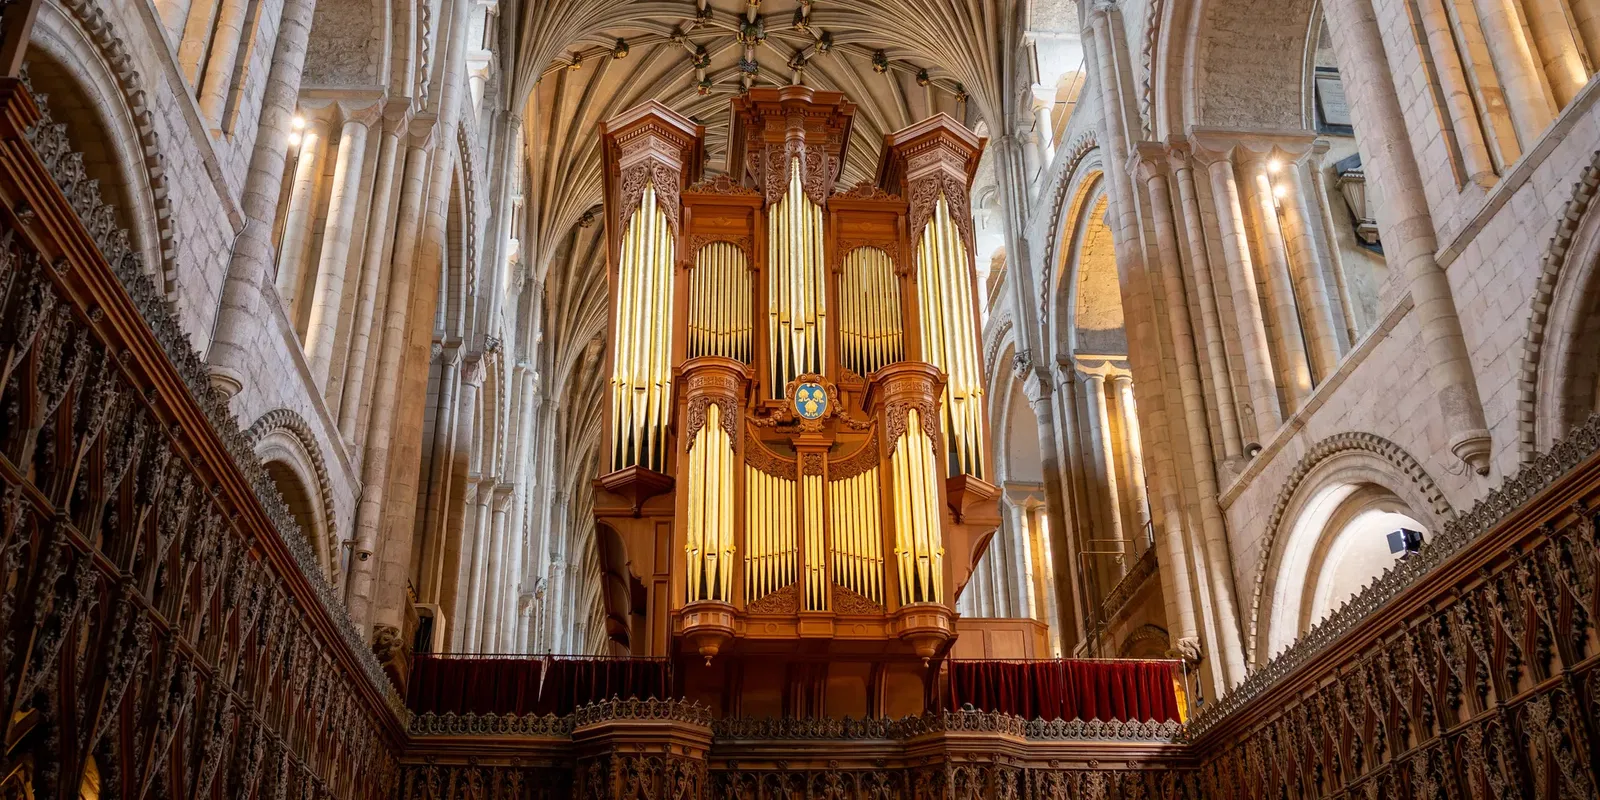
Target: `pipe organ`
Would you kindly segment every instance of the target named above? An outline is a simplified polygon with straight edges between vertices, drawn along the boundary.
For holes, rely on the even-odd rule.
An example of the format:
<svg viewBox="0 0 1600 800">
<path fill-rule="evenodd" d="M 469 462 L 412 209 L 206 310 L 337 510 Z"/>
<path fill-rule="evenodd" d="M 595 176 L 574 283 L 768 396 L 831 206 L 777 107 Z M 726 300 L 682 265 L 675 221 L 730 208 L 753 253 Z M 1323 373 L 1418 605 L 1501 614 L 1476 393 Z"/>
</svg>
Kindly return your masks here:
<svg viewBox="0 0 1600 800">
<path fill-rule="evenodd" d="M 704 128 L 655 102 L 646 103 L 604 124 L 608 273 L 611 290 L 607 360 L 611 380 L 604 427 L 608 457 L 596 482 L 597 546 L 607 580 L 608 630 L 617 652 L 678 658 L 685 694 L 738 713 L 892 714 L 921 702 L 931 661 L 946 653 L 960 632 L 954 602 L 998 522 L 998 489 L 987 482 L 987 450 L 968 188 L 984 141 L 944 114 L 886 137 L 877 177 L 845 189 L 840 182 L 855 109 L 842 94 L 793 86 L 752 89 L 734 103 L 726 171 L 702 180 Z M 815 660 L 827 660 L 824 683 L 802 691 L 784 676 Z"/>
</svg>

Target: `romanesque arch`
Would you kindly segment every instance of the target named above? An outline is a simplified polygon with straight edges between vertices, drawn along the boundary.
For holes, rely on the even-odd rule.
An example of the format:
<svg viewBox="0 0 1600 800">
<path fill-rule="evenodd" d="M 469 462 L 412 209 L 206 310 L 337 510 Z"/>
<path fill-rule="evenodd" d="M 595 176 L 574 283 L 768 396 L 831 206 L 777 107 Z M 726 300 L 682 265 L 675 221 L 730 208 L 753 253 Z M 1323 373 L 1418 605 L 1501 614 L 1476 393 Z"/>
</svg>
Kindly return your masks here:
<svg viewBox="0 0 1600 800">
<path fill-rule="evenodd" d="M 1543 255 L 1537 287 L 1530 301 L 1530 313 L 1519 372 L 1518 457 L 1524 463 L 1531 461 L 1538 451 L 1557 441 L 1600 407 L 1600 369 L 1596 365 L 1600 357 L 1600 214 L 1594 210 L 1596 193 L 1600 191 L 1600 151 L 1595 152 L 1589 166 L 1582 171 Z"/>
<path fill-rule="evenodd" d="M 1346 563 L 1370 567 L 1374 561 L 1340 562 L 1340 556 L 1349 552 L 1353 542 L 1340 536 L 1372 532 L 1350 524 L 1368 512 L 1401 515 L 1421 524 L 1430 535 L 1455 514 L 1446 497 L 1416 459 L 1393 442 L 1366 432 L 1339 433 L 1313 445 L 1285 480 L 1264 530 L 1247 628 L 1247 656 L 1253 665 L 1263 663 L 1322 617 L 1310 614 L 1335 611 L 1345 589 L 1358 589 L 1378 574 L 1367 570 L 1352 579 L 1348 571 L 1332 583 L 1318 583 L 1318 570 Z"/>
<path fill-rule="evenodd" d="M 324 457 L 308 424 L 298 413 L 288 409 L 278 409 L 263 415 L 245 433 L 245 438 L 281 495 L 329 583 L 334 589 L 340 585 L 341 571 L 338 558 L 338 528 L 329 478 Z"/>
<path fill-rule="evenodd" d="M 82 0 L 43 3 L 33 29 L 27 60 L 32 90 L 46 95 L 53 120 L 66 126 L 67 139 L 75 151 L 83 154 L 86 174 L 100 182 L 101 192 L 114 211 L 118 225 L 128 231 L 133 248 L 170 301 L 177 287 L 177 274 L 171 208 L 161 146 L 139 73 L 132 68 L 133 60 L 114 24 L 99 4 Z"/>
</svg>

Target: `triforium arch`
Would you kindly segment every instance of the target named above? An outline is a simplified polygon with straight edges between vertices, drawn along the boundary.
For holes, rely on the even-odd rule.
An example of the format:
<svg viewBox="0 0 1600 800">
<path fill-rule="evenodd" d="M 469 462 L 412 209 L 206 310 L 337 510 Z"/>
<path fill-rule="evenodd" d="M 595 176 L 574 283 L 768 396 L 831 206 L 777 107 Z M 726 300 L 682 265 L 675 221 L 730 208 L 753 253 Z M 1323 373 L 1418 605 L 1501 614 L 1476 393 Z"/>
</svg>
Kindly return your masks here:
<svg viewBox="0 0 1600 800">
<path fill-rule="evenodd" d="M 1531 300 L 1518 380 L 1518 457 L 1523 463 L 1562 438 L 1600 408 L 1600 372 L 1595 365 L 1600 356 L 1600 212 L 1595 211 L 1595 195 L 1600 192 L 1600 150 L 1573 185 L 1571 195 L 1557 216 L 1557 228 L 1544 250 L 1537 288 Z"/>
<path fill-rule="evenodd" d="M 169 300 L 176 299 L 178 275 L 172 228 L 173 221 L 161 146 L 140 73 L 132 68 L 133 60 L 123 39 L 117 35 L 117 26 L 99 4 L 82 0 L 42 3 L 27 54 L 30 82 L 36 92 L 47 95 L 53 121 L 66 125 L 67 139 L 82 154 L 86 174 L 99 181 L 102 194 L 114 211 L 117 224 L 128 232 L 131 245 Z"/>
<path fill-rule="evenodd" d="M 1414 523 L 1429 537 L 1455 515 L 1451 505 L 1423 467 L 1408 452 L 1386 439 L 1369 433 L 1345 433 L 1329 437 L 1310 447 L 1281 487 L 1263 532 L 1247 628 L 1248 657 L 1257 667 L 1272 658 L 1390 566 L 1390 554 L 1385 534 Z"/>
<path fill-rule="evenodd" d="M 245 432 L 245 436 L 281 494 L 330 585 L 337 589 L 342 583 L 343 571 L 339 526 L 326 464 L 320 447 L 305 420 L 295 410 L 277 409 L 262 416 Z"/>
</svg>

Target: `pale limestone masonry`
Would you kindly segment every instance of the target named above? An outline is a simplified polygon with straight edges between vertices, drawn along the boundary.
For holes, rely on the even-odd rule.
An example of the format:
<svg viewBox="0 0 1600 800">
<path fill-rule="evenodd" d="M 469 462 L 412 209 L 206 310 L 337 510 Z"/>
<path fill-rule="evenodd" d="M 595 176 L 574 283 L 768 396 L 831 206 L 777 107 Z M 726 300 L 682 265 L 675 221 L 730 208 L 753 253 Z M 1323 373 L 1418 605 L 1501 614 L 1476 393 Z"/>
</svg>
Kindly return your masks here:
<svg viewBox="0 0 1600 800">
<path fill-rule="evenodd" d="M 714 170 L 725 162 L 728 102 L 746 83 L 791 80 L 848 92 L 860 106 L 842 186 L 870 178 L 883 135 L 943 111 L 990 137 L 973 191 L 989 278 L 983 349 L 1008 511 L 995 554 L 959 602 L 968 615 L 1027 614 L 1052 623 L 1061 653 L 1167 652 L 1198 660 L 1196 688 L 1213 698 L 1311 623 L 1286 580 L 1334 598 L 1375 576 L 1340 570 L 1351 547 L 1383 548 L 1371 520 L 1435 530 L 1596 406 L 1600 261 L 1600 81 L 1583 71 L 1600 62 L 1600 0 L 1025 0 L 970 0 L 986 24 L 938 26 L 952 0 L 762 0 L 767 43 L 746 48 L 727 29 L 635 0 L 518 3 L 515 19 L 494 0 L 46 0 L 33 32 L 30 75 L 68 132 L 242 423 L 293 421 L 292 434 L 262 441 L 296 513 L 338 544 L 331 567 L 365 636 L 403 634 L 430 617 L 432 649 L 605 653 L 611 648 L 591 511 L 601 431 L 607 299 L 598 124 L 651 96 L 704 121 Z M 753 7 L 742 0 L 706 0 L 713 20 L 733 20 Z M 831 25 L 862 40 L 822 46 Z M 645 20 L 679 36 L 636 36 Z"/>
</svg>

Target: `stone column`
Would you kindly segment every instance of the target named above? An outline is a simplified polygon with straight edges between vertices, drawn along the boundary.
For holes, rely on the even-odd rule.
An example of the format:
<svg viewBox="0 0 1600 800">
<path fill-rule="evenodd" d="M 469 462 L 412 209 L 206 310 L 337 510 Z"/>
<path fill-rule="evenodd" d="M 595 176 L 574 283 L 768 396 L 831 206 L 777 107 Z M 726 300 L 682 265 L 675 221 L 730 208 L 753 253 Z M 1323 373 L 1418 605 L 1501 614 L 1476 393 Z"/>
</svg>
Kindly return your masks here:
<svg viewBox="0 0 1600 800">
<path fill-rule="evenodd" d="M 1138 530 L 1130 537 L 1135 545 L 1132 552 L 1143 551 L 1145 544 L 1144 532 L 1146 525 L 1152 520 L 1145 484 L 1146 476 L 1131 375 L 1121 372 L 1113 376 L 1113 383 L 1117 393 L 1117 404 L 1121 418 L 1121 430 L 1129 480 L 1128 488 L 1137 516 Z"/>
<path fill-rule="evenodd" d="M 1290 162 L 1285 160 L 1278 174 L 1275 190 L 1281 190 L 1280 206 L 1283 214 L 1292 258 L 1291 263 L 1296 294 L 1301 301 L 1301 320 L 1308 338 L 1306 342 L 1313 367 L 1321 380 L 1326 380 L 1337 367 L 1341 356 L 1335 323 L 1324 277 L 1324 266 L 1328 261 L 1320 238 L 1316 234 L 1312 210 L 1315 198 L 1310 196 L 1315 190 L 1307 177 L 1305 160 Z"/>
<path fill-rule="evenodd" d="M 1228 368 L 1226 347 L 1223 337 L 1204 227 L 1187 147 L 1173 147 L 1170 156 L 1182 205 L 1174 211 L 1184 221 L 1184 230 L 1189 248 L 1191 273 L 1190 280 L 1199 302 L 1205 339 L 1208 365 L 1214 391 L 1225 457 L 1237 460 L 1242 454 L 1242 441 L 1235 405 L 1232 376 Z"/>
<path fill-rule="evenodd" d="M 1051 116 L 1053 105 L 1053 95 L 1048 101 L 1035 97 L 1033 105 L 1034 119 L 1034 134 L 1038 141 L 1038 156 L 1041 167 L 1041 173 L 1048 174 L 1052 166 L 1054 150 L 1054 141 L 1053 122 Z"/>
<path fill-rule="evenodd" d="M 1311 179 L 1310 187 L 1321 221 L 1320 243 L 1328 255 L 1328 265 L 1333 278 L 1340 307 L 1341 319 L 1346 335 L 1346 351 L 1354 348 L 1360 337 L 1360 327 L 1355 316 L 1353 301 L 1349 292 L 1347 279 L 1326 184 L 1322 159 L 1331 147 L 1326 139 L 1319 139 L 1314 142 L 1311 155 L 1306 164 Z"/>
<path fill-rule="evenodd" d="M 174 50 L 180 45 L 188 17 L 190 13 L 192 0 L 159 0 L 156 4 L 159 17 L 163 27 L 171 38 Z"/>
<path fill-rule="evenodd" d="M 1033 591 L 1040 604 L 1036 618 L 1044 621 L 1053 632 L 1063 624 L 1059 616 L 1059 604 L 1055 598 L 1055 592 L 1066 591 L 1050 578 L 1056 557 L 1052 542 L 1052 532 L 1048 531 L 1049 519 L 1044 507 L 1029 508 L 1026 515 L 1030 557 L 1033 568 Z M 1049 653 L 1058 656 L 1068 651 L 1061 644 L 1060 637 L 1056 637 Z"/>
<path fill-rule="evenodd" d="M 1088 403 L 1089 423 L 1094 436 L 1096 467 L 1103 479 L 1104 490 L 1102 500 L 1106 510 L 1106 520 L 1110 527 L 1110 535 L 1094 537 L 1102 543 L 1116 542 L 1119 550 L 1127 554 L 1125 526 L 1122 516 L 1122 505 L 1116 473 L 1117 468 L 1103 375 L 1096 373 L 1085 373 L 1085 380 L 1089 393 Z M 1124 571 L 1127 566 L 1126 559 L 1122 567 Z M 1091 546 L 1092 551 L 1100 548 Z"/>
<path fill-rule="evenodd" d="M 1234 174 L 1231 153 L 1214 153 L 1197 149 L 1195 153 L 1207 166 L 1212 188 L 1235 313 L 1257 438 L 1264 441 L 1275 433 L 1282 421 L 1272 360 L 1268 344 L 1260 298 L 1257 294 L 1255 272 L 1251 259 L 1238 188 Z"/>
<path fill-rule="evenodd" d="M 212 127 L 221 127 L 233 81 L 243 27 L 249 4 L 246 0 L 220 0 L 216 21 L 208 39 L 210 48 L 203 80 L 198 92 L 200 113 Z"/>
<path fill-rule="evenodd" d="M 377 106 L 349 113 L 342 127 L 331 192 L 321 244 L 321 250 L 304 342 L 304 348 L 315 385 L 325 393 L 329 384 L 334 345 L 346 278 L 355 213 L 359 205 L 368 198 L 361 197 L 360 184 L 368 128 L 376 119 Z"/>
<path fill-rule="evenodd" d="M 517 621 L 515 627 L 515 652 L 523 654 L 530 654 L 533 613 L 536 598 L 532 592 L 523 592 L 519 598 Z"/>
<path fill-rule="evenodd" d="M 525 584 L 532 580 L 532 574 L 525 562 L 532 538 L 528 523 L 529 503 L 534 481 L 531 461 L 539 393 L 538 378 L 531 365 L 522 361 L 514 370 L 519 385 L 517 397 L 519 419 L 514 448 L 514 483 L 516 487 L 511 520 L 511 537 L 515 546 L 513 555 L 507 562 L 519 593 L 525 593 Z M 509 623 L 516 626 L 516 631 L 508 631 L 508 641 L 516 641 L 517 652 L 527 652 L 526 634 L 516 618 Z M 516 304 L 513 296 L 513 309 Z"/>
<path fill-rule="evenodd" d="M 1429 54 L 1436 68 L 1439 86 L 1460 153 L 1467 180 L 1483 188 L 1492 187 L 1498 178 L 1488 149 L 1473 92 L 1473 86 L 1469 83 L 1451 24 L 1442 0 L 1418 0 L 1417 7 Z"/>
<path fill-rule="evenodd" d="M 1029 527 L 1029 517 L 1025 504 L 1012 498 L 1008 493 L 1003 499 L 1009 524 L 1009 533 L 1020 545 L 1020 558 L 1016 559 L 1016 573 L 1013 577 L 1018 590 L 1019 600 L 1019 612 L 1021 616 L 1037 619 L 1040 604 L 1033 581 L 1035 576 L 1031 556 L 1031 539 Z"/>
<path fill-rule="evenodd" d="M 1277 372 L 1284 384 L 1289 399 L 1291 411 L 1298 410 L 1309 396 L 1314 384 L 1289 267 L 1287 249 L 1277 210 L 1278 201 L 1270 172 L 1273 160 L 1262 154 L 1250 153 L 1240 165 L 1249 182 L 1254 201 L 1253 206 L 1267 286 L 1267 304 L 1272 316 L 1281 359 Z M 1271 437 L 1262 432 L 1262 441 Z"/>
<path fill-rule="evenodd" d="M 446 591 L 445 578 L 451 574 L 446 565 L 452 548 L 451 519 L 455 510 L 452 490 L 453 476 L 466 473 L 470 467 L 467 463 L 477 406 L 477 394 L 485 377 L 481 353 L 462 354 L 460 341 L 448 341 L 438 348 L 439 377 L 430 465 L 429 488 L 422 525 L 422 550 L 418 567 L 418 592 L 426 601 L 444 603 Z M 456 541 L 455 548 L 459 550 L 463 545 Z"/>
<path fill-rule="evenodd" d="M 1557 113 L 1568 105 L 1588 82 L 1592 71 L 1585 64 L 1566 6 L 1566 0 L 1524 0 L 1524 19 L 1533 36 L 1537 50 L 1542 58 L 1542 66 L 1556 103 Z"/>
<path fill-rule="evenodd" d="M 462 573 L 459 582 L 458 598 L 465 593 L 466 601 L 460 605 L 460 629 L 462 637 L 457 650 L 465 652 L 482 652 L 479 647 L 484 612 L 485 588 L 484 574 L 491 531 L 494 483 L 492 478 L 484 477 L 479 479 L 474 508 L 469 520 L 470 542 L 463 543 Z"/>
<path fill-rule="evenodd" d="M 1035 415 L 1041 447 L 1041 466 L 1048 512 L 1056 522 L 1052 527 L 1052 535 L 1066 536 L 1068 528 L 1060 447 L 1055 432 L 1055 418 L 1049 367 L 1035 364 L 1035 359 L 1047 351 L 1041 335 L 1034 275 L 1037 269 L 1021 223 L 1027 218 L 1029 205 L 1026 180 L 1023 169 L 1022 147 L 1015 136 L 1002 136 L 995 145 L 996 180 L 1001 192 L 1007 255 L 1010 265 L 1007 280 L 1019 318 L 1019 338 L 1027 343 L 1019 349 L 1027 369 L 1020 371 L 1026 395 Z M 1071 605 L 1074 570 L 1069 558 L 1055 564 L 1054 580 L 1063 588 L 1057 598 L 1063 607 L 1059 610 L 1064 624 L 1054 630 L 1065 648 L 1071 648 L 1078 636 L 1076 607 Z"/>
<path fill-rule="evenodd" d="M 429 156 L 425 144 L 414 144 L 408 153 L 406 167 L 406 188 L 402 196 L 384 320 L 372 411 L 365 444 L 362 473 L 363 492 L 357 514 L 355 558 L 347 593 L 347 602 L 352 618 L 363 631 L 370 620 L 374 595 L 373 587 L 378 564 L 369 560 L 378 547 L 378 536 L 384 515 L 390 464 L 391 446 L 395 430 L 398 387 L 405 345 L 404 340 L 415 272 L 416 243 L 421 219 L 423 187 L 428 169 Z"/>
<path fill-rule="evenodd" d="M 1517 0 L 1475 0 L 1485 39 L 1502 86 L 1521 150 L 1527 151 L 1553 120 L 1554 112 L 1544 92 L 1538 65 L 1516 7 Z M 1341 69 L 1347 93 L 1355 100 L 1354 76 L 1344 65 L 1345 58 L 1341 58 Z M 1364 132 L 1360 137 L 1363 152 L 1379 152 L 1375 143 L 1369 142 Z M 1371 8 L 1357 9 L 1352 6 L 1351 11 L 1362 16 L 1372 17 Z M 1374 33 L 1380 36 L 1372 45 L 1382 48 L 1381 36 L 1374 20 Z M 1408 148 L 1399 152 L 1408 159 L 1411 152 Z M 1368 175 L 1377 175 L 1376 170 L 1368 168 Z M 1403 127 L 1404 117 L 1394 121 Z M 1382 86 L 1393 87 L 1387 78 Z M 1331 13 L 1328 25 L 1335 25 Z M 1384 62 L 1387 71 L 1387 54 Z"/>
<path fill-rule="evenodd" d="M 1324 6 L 1351 100 L 1352 113 L 1361 146 L 1371 165 L 1366 174 L 1379 180 L 1385 212 L 1380 223 L 1390 265 L 1401 267 L 1413 299 L 1427 361 L 1427 372 L 1450 442 L 1451 452 L 1481 475 L 1489 473 L 1491 441 L 1449 281 L 1436 259 L 1437 242 L 1418 165 L 1412 154 L 1404 116 L 1394 89 L 1381 34 L 1370 4 L 1364 0 L 1333 0 Z"/>
<path fill-rule="evenodd" d="M 1245 661 L 1231 569 L 1232 562 L 1225 523 L 1217 499 L 1219 490 L 1195 351 L 1188 304 L 1185 296 L 1165 160 L 1158 155 L 1137 164 L 1150 201 L 1170 333 L 1179 374 L 1184 420 L 1200 509 L 1204 559 L 1212 574 L 1210 600 L 1219 640 L 1212 641 L 1222 666 L 1216 671 L 1226 686 L 1233 686 L 1245 678 Z M 1175 571 L 1182 568 L 1181 531 L 1165 531 L 1166 548 Z M 1174 606 L 1168 612 L 1179 620 L 1192 617 L 1192 612 L 1185 613 L 1187 586 L 1180 595 L 1174 574 Z"/>
<path fill-rule="evenodd" d="M 391 202 L 397 177 L 403 178 L 403 167 L 398 162 L 400 141 L 405 129 L 405 116 L 386 121 L 379 149 L 379 158 L 367 227 L 354 321 L 351 330 L 351 341 L 346 362 L 338 419 L 341 438 L 353 449 L 356 444 L 359 412 L 363 402 L 368 355 L 374 333 L 374 321 L 382 286 L 388 273 L 389 257 L 392 251 Z M 408 184 L 401 191 L 413 188 Z"/>
<path fill-rule="evenodd" d="M 298 325 L 301 286 L 309 253 L 323 167 L 320 160 L 326 147 L 329 123 L 323 118 L 309 118 L 302 133 L 302 139 L 285 217 L 276 280 L 277 294 L 292 325 Z"/>
<path fill-rule="evenodd" d="M 387 382 L 381 369 L 378 390 L 394 393 L 394 425 L 387 444 L 390 454 L 387 497 L 379 524 L 392 534 L 383 544 L 385 573 L 376 602 L 381 614 L 394 614 L 405 605 L 405 582 L 417 565 L 411 563 L 422 449 L 422 425 L 428 370 L 426 354 L 431 350 L 435 309 L 437 305 L 448 200 L 453 190 L 459 146 L 459 117 L 464 37 L 451 36 L 446 52 L 440 97 L 435 156 L 423 217 L 425 230 L 418 248 L 414 290 L 409 293 L 405 326 L 393 334 L 402 355 L 392 384 Z M 454 3 L 447 30 L 464 30 L 465 4 Z M 389 335 L 386 331 L 384 348 L 387 354 Z"/>
<path fill-rule="evenodd" d="M 282 9 L 267 85 L 262 96 L 258 126 L 240 202 L 245 225 L 238 233 L 222 291 L 207 359 L 211 366 L 213 385 L 230 399 L 240 391 L 249 366 L 251 338 L 258 329 L 259 301 L 271 274 L 273 228 L 277 215 L 292 118 L 295 111 L 315 0 L 286 0 Z M 183 7 L 183 15 L 187 16 L 187 3 L 174 3 Z"/>
<path fill-rule="evenodd" d="M 496 484 L 494 494 L 491 537 L 489 541 L 489 560 L 484 577 L 486 581 L 480 652 L 489 653 L 500 653 L 500 637 L 507 593 L 505 565 L 507 550 L 507 516 L 514 487 L 511 483 Z"/>
</svg>

